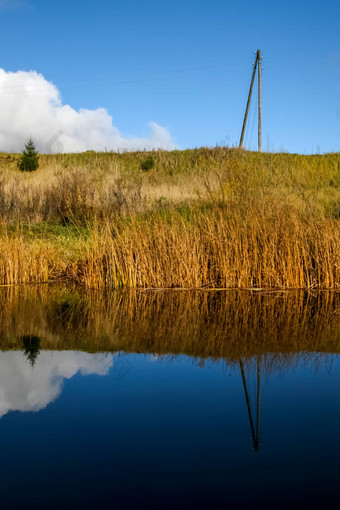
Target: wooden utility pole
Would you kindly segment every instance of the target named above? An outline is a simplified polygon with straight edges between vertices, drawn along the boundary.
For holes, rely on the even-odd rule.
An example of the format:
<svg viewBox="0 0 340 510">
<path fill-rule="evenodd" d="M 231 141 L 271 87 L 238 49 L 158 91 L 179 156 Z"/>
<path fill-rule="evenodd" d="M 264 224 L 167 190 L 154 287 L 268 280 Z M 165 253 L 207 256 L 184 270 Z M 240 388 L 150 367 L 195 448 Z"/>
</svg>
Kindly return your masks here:
<svg viewBox="0 0 340 510">
<path fill-rule="evenodd" d="M 258 151 L 261 152 L 262 150 L 262 92 L 261 71 L 261 54 L 260 50 L 257 51 L 258 73 Z"/>
<path fill-rule="evenodd" d="M 241 149 L 243 142 L 246 125 L 248 114 L 251 99 L 253 86 L 254 82 L 257 65 L 258 59 L 258 52 L 255 59 L 254 65 L 251 82 L 245 113 L 244 118 L 239 146 Z"/>
<path fill-rule="evenodd" d="M 248 98 L 244 118 L 240 140 L 239 145 L 240 149 L 242 147 L 245 131 L 249 109 L 252 93 L 256 71 L 258 69 L 258 151 L 261 152 L 262 150 L 262 93 L 261 70 L 261 51 L 257 49 L 253 70 L 252 76 Z"/>
</svg>

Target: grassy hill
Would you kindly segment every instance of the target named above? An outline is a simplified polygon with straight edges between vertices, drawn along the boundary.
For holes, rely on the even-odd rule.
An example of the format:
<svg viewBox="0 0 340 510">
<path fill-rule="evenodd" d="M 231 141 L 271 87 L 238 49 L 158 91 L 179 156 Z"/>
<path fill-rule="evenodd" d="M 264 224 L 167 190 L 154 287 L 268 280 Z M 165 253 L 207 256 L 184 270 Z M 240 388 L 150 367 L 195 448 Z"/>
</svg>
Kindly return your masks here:
<svg viewBox="0 0 340 510">
<path fill-rule="evenodd" d="M 288 154 L 254 153 L 236 149 L 203 148 L 198 150 L 124 153 L 96 153 L 91 151 L 81 154 L 40 155 L 40 169 L 31 173 L 21 172 L 16 165 L 20 155 L 0 154 L 0 284 L 6 284 L 61 280 L 73 281 L 90 288 L 118 287 L 187 288 L 215 287 L 220 288 L 340 288 L 340 153 L 308 156 Z"/>
</svg>

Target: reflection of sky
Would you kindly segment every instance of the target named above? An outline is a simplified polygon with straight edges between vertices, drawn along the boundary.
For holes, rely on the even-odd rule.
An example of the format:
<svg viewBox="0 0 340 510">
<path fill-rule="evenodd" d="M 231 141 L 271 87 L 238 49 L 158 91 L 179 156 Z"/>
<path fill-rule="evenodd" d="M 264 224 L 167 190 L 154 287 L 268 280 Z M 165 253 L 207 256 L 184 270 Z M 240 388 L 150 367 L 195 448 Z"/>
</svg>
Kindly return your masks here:
<svg viewBox="0 0 340 510">
<path fill-rule="evenodd" d="M 78 371 L 83 375 L 95 374 L 100 375 L 106 375 L 113 363 L 113 355 L 95 355 L 83 352 L 59 351 L 41 351 L 33 370 L 22 351 L 8 351 L 0 353 L 0 418 L 10 411 L 39 411 L 55 400 L 60 395 L 64 379 L 71 379 Z"/>
</svg>

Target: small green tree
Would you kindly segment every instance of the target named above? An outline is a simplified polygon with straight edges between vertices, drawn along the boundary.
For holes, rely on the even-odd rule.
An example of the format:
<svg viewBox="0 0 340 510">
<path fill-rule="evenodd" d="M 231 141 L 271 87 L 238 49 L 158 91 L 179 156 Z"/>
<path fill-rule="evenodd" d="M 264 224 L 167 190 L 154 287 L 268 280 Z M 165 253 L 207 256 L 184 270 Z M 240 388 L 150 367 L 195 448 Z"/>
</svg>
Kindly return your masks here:
<svg viewBox="0 0 340 510">
<path fill-rule="evenodd" d="M 154 167 L 155 163 L 154 158 L 151 156 L 147 156 L 142 162 L 141 160 L 140 166 L 142 171 L 146 172 L 150 170 Z"/>
<path fill-rule="evenodd" d="M 19 166 L 20 170 L 25 171 L 33 171 L 37 169 L 39 165 L 39 156 L 31 136 L 25 145 L 25 150 L 22 151 L 22 154 L 19 162 Z"/>
</svg>

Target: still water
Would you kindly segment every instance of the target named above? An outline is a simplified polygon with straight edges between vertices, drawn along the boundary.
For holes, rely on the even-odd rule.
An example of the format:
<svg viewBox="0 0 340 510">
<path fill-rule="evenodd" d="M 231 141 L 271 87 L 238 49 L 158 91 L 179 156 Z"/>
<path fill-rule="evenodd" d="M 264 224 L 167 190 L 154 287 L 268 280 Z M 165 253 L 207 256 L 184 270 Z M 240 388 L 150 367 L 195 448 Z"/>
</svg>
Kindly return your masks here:
<svg viewBox="0 0 340 510">
<path fill-rule="evenodd" d="M 47 291 L 28 290 L 1 295 L 0 386 L 1 508 L 117 508 L 336 508 L 340 495 L 340 357 L 339 296 L 266 296 L 138 295 L 85 296 L 68 289 Z"/>
</svg>

